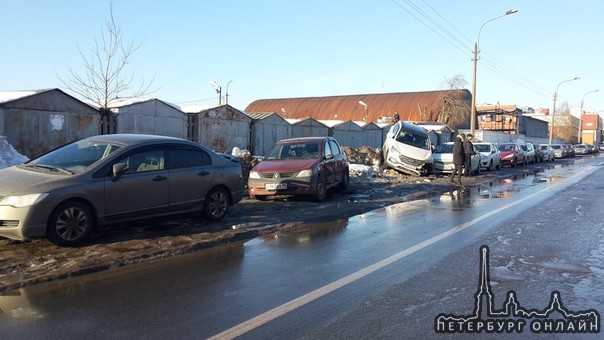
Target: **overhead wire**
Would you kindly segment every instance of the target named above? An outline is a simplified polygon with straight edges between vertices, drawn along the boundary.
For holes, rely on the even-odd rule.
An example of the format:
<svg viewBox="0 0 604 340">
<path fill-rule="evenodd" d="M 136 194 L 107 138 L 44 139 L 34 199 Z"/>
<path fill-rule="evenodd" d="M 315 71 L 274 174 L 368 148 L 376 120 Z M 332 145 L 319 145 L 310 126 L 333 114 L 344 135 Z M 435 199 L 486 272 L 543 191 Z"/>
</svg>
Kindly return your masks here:
<svg viewBox="0 0 604 340">
<path fill-rule="evenodd" d="M 471 45 L 474 43 L 469 39 L 435 9 L 426 2 L 422 0 L 423 4 L 428 8 L 443 22 L 456 32 L 455 34 L 441 24 L 431 16 L 411 1 L 409 0 L 402 0 L 408 5 L 409 9 L 404 6 L 396 0 L 390 0 L 397 6 L 406 12 L 423 25 L 435 33 L 459 51 L 473 59 L 473 50 L 467 48 L 466 41 Z M 513 83 L 522 87 L 538 95 L 550 98 L 551 96 L 550 91 L 507 66 L 486 52 L 478 51 L 482 53 L 482 65 Z M 415 14 L 411 11 L 415 11 L 418 15 Z M 462 42 L 462 37 L 466 42 Z"/>
</svg>

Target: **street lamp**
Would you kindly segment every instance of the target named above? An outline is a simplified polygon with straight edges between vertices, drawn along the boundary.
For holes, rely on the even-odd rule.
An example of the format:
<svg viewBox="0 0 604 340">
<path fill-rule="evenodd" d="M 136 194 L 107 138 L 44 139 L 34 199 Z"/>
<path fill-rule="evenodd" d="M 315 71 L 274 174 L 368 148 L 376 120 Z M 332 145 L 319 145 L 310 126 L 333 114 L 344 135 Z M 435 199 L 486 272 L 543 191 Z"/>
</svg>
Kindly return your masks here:
<svg viewBox="0 0 604 340">
<path fill-rule="evenodd" d="M 554 94 L 553 104 L 552 119 L 552 124 L 550 124 L 550 129 L 549 144 L 553 144 L 553 138 L 555 122 L 556 106 L 557 95 L 559 88 L 562 83 L 568 82 L 581 79 L 579 78 L 581 77 L 576 77 L 574 78 L 562 81 L 558 84 L 556 90 Z"/>
<path fill-rule="evenodd" d="M 210 81 L 210 85 L 214 88 L 219 95 L 219 107 L 221 104 L 221 100 L 222 94 L 221 96 L 222 88 L 222 87 L 218 85 L 214 80 Z"/>
<path fill-rule="evenodd" d="M 368 118 L 368 105 L 361 100 L 359 100 L 358 103 L 359 104 L 364 107 L 365 111 L 365 116 L 363 120 L 365 122 L 367 122 Z"/>
<path fill-rule="evenodd" d="M 582 99 L 580 107 L 580 111 L 579 118 L 580 122 L 579 127 L 579 135 L 578 142 L 581 143 L 582 143 L 582 120 L 583 110 L 584 100 L 586 95 L 592 93 L 598 92 L 601 90 L 597 89 L 599 90 L 590 91 L 585 93 Z"/>
<path fill-rule="evenodd" d="M 483 23 L 478 32 L 477 40 L 474 47 L 473 70 L 472 96 L 471 110 L 470 129 L 471 134 L 474 134 L 475 130 L 476 108 L 476 85 L 477 63 L 479 50 L 479 46 L 480 34 L 482 29 L 486 24 L 490 22 L 508 15 L 513 14 L 519 11 L 514 9 L 513 10 L 509 10 L 504 14 L 494 18 L 490 19 Z"/>
<path fill-rule="evenodd" d="M 229 92 L 228 93 L 229 86 L 232 81 L 231 79 L 227 84 L 226 89 L 225 100 L 226 98 L 226 103 L 228 106 L 228 102 Z"/>
</svg>

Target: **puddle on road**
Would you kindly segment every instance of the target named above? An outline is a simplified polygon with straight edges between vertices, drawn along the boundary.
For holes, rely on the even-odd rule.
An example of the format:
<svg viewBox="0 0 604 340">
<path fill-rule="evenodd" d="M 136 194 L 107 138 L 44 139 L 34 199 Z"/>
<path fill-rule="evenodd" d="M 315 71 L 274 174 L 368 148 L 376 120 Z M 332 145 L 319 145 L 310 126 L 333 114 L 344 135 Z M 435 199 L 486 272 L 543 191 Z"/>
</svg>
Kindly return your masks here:
<svg viewBox="0 0 604 340">
<path fill-rule="evenodd" d="M 554 171 L 574 164 L 574 162 L 559 162 L 550 164 L 544 164 L 528 170 L 518 169 L 518 172 L 505 178 L 493 178 L 476 186 L 461 187 L 438 196 L 391 205 L 384 208 L 389 220 L 396 220 L 412 212 L 424 210 L 427 204 L 432 205 L 432 209 L 438 209 L 458 211 L 462 211 L 476 205 L 484 204 L 491 200 L 498 199 L 506 199 L 526 188 L 558 181 L 567 177 L 566 172 Z M 293 243 L 298 244 L 310 242 L 314 239 L 334 236 L 346 230 L 348 224 L 355 219 L 361 220 L 368 214 L 364 214 L 352 218 L 324 223 L 314 223 L 307 225 L 272 233 L 262 237 L 266 240 L 276 241 L 287 244 Z M 348 197 L 349 202 L 367 199 L 370 195 L 361 193 Z M 512 276 L 502 273 L 502 280 L 515 280 Z M 233 229 L 245 228 L 249 226 L 245 224 L 233 226 Z"/>
<path fill-rule="evenodd" d="M 584 266 L 570 263 L 558 262 L 542 262 L 538 264 L 541 267 L 551 270 L 558 271 L 564 273 L 590 273 L 591 271 L 590 269 Z"/>
</svg>

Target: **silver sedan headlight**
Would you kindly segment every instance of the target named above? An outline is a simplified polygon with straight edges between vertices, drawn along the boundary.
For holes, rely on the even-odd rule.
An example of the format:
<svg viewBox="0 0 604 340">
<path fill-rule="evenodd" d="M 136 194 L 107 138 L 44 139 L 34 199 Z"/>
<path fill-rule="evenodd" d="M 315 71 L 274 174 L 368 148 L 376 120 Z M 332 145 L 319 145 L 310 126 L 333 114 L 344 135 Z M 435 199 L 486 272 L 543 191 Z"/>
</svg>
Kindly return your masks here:
<svg viewBox="0 0 604 340">
<path fill-rule="evenodd" d="M 35 204 L 41 201 L 47 197 L 49 193 L 38 193 L 34 194 L 23 195 L 11 196 L 7 196 L 0 200 L 0 206 L 12 206 L 16 208 L 20 208 L 30 206 Z"/>
</svg>

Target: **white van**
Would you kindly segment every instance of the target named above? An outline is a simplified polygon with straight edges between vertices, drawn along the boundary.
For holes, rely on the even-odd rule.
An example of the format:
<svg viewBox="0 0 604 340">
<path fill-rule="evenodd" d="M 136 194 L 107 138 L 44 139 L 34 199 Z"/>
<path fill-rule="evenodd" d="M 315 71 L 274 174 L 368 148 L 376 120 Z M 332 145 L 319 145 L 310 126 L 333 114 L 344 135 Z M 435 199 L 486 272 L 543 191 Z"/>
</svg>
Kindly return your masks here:
<svg viewBox="0 0 604 340">
<path fill-rule="evenodd" d="M 432 146 L 427 132 L 423 127 L 407 122 L 398 121 L 390 128 L 383 145 L 384 168 L 392 168 L 405 173 L 419 176 L 432 173 Z"/>
</svg>

